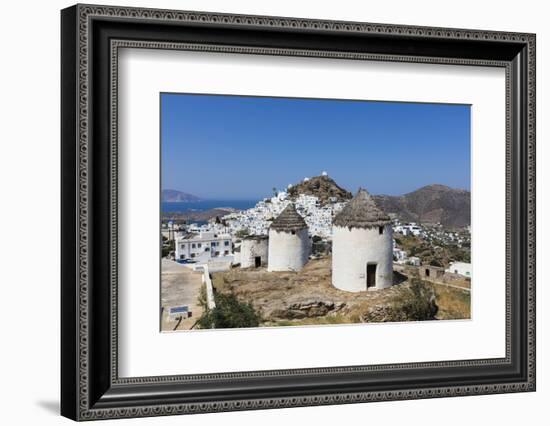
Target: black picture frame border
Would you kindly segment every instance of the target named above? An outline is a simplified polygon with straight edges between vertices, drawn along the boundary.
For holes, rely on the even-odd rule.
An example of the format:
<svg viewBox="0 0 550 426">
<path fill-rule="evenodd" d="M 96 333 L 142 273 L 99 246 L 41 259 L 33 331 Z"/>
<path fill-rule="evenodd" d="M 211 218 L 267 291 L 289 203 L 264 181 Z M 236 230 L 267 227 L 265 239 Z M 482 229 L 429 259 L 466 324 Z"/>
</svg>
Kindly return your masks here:
<svg viewBox="0 0 550 426">
<path fill-rule="evenodd" d="M 79 420 L 268 408 L 527 391 L 535 391 L 535 53 L 536 36 L 532 34 L 346 22 L 88 5 L 77 5 L 62 11 L 61 67 L 62 197 L 61 370 L 61 411 L 64 416 Z M 248 48 L 265 50 L 265 54 L 300 52 L 317 56 L 371 56 L 374 60 L 407 59 L 417 62 L 496 66 L 507 68 L 507 260 L 507 344 L 506 357 L 501 359 L 384 365 L 367 368 L 356 366 L 313 369 L 120 379 L 117 374 L 116 267 L 116 183 L 116 111 L 112 102 L 116 87 L 116 67 L 112 55 L 117 46 L 140 41 L 146 44 L 202 46 L 206 49 L 216 45 L 242 53 Z"/>
</svg>

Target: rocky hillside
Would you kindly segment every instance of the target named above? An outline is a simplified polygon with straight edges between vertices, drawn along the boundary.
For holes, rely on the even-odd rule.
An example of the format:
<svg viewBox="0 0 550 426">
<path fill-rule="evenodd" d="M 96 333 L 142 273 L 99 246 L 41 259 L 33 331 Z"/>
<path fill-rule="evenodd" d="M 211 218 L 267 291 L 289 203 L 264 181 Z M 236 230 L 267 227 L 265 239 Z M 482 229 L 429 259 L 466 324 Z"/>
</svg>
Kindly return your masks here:
<svg viewBox="0 0 550 426">
<path fill-rule="evenodd" d="M 422 285 L 419 293 L 410 290 L 412 284 L 407 275 L 394 271 L 394 286 L 380 291 L 351 293 L 337 289 L 332 285 L 331 256 L 320 259 L 309 261 L 301 271 L 270 273 L 264 268 L 236 268 L 223 272 L 212 273 L 213 286 L 218 293 L 233 294 L 242 302 L 251 303 L 254 309 L 262 318 L 261 326 L 295 326 L 333 324 L 347 324 L 365 322 L 389 322 L 433 319 L 434 310 L 427 311 L 424 307 L 429 303 L 433 307 L 432 291 Z M 439 307 L 438 319 L 459 319 L 470 318 L 470 305 L 469 294 L 464 298 L 464 291 L 450 288 L 444 299 L 436 293 L 435 305 Z M 449 306 L 456 310 L 451 313 Z"/>
<path fill-rule="evenodd" d="M 161 217 L 162 221 L 173 221 L 177 223 L 192 222 L 204 222 L 209 221 L 218 217 L 220 218 L 231 213 L 235 213 L 236 209 L 228 208 L 213 208 L 215 209 L 203 210 L 194 210 L 182 212 L 162 212 Z"/>
<path fill-rule="evenodd" d="M 432 223 L 440 223 L 449 228 L 458 228 L 470 225 L 470 192 L 465 190 L 451 188 L 445 185 L 433 184 L 421 188 L 415 191 L 400 196 L 380 195 L 373 195 L 377 205 L 387 213 L 396 215 L 400 220 L 407 222 Z M 319 198 L 322 206 L 333 200 L 340 202 L 351 200 L 353 194 L 341 187 L 329 176 L 316 176 L 292 186 L 288 191 L 291 199 L 295 199 L 299 194 L 312 195 Z"/>
<path fill-rule="evenodd" d="M 338 202 L 346 201 L 352 198 L 352 193 L 338 186 L 334 180 L 328 176 L 323 175 L 310 178 L 306 181 L 293 185 L 288 191 L 291 199 L 295 199 L 300 194 L 317 196 L 319 198 L 321 205 L 325 205 L 333 199 Z"/>
<path fill-rule="evenodd" d="M 387 213 L 391 213 L 395 214 L 403 221 L 408 221 L 424 223 L 440 223 L 447 227 L 462 227 L 470 225 L 470 192 L 465 190 L 455 189 L 442 185 L 435 184 L 423 187 L 413 192 L 398 196 L 378 195 L 374 197 L 377 204 L 380 207 Z"/>
<path fill-rule="evenodd" d="M 202 201 L 199 197 L 183 192 L 175 190 L 169 189 L 164 189 L 161 194 L 161 198 L 162 202 L 191 202 Z"/>
</svg>

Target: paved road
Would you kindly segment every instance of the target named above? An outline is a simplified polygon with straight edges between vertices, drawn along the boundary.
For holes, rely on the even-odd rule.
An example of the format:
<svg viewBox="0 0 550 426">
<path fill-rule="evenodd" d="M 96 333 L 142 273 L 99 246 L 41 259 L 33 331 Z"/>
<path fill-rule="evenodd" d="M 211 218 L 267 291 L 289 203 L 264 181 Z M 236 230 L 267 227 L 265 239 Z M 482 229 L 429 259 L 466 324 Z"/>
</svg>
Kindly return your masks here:
<svg viewBox="0 0 550 426">
<path fill-rule="evenodd" d="M 161 326 L 163 331 L 172 331 L 187 330 L 191 328 L 196 321 L 202 314 L 203 310 L 197 303 L 197 299 L 199 295 L 202 284 L 202 273 L 193 271 L 186 267 L 173 261 L 162 259 L 161 268 L 161 305 L 163 308 L 162 322 Z M 168 312 L 170 307 L 177 306 L 188 306 L 193 317 L 179 321 L 169 318 Z"/>
</svg>

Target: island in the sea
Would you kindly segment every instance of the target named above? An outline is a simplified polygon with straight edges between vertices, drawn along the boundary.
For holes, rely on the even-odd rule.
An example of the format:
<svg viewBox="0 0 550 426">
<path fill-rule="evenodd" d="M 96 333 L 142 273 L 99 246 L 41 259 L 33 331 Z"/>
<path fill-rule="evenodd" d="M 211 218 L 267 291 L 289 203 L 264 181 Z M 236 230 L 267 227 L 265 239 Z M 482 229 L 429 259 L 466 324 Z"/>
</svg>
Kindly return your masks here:
<svg viewBox="0 0 550 426">
<path fill-rule="evenodd" d="M 197 202 L 201 201 L 201 198 L 191 194 L 176 190 L 172 189 L 163 189 L 161 192 L 161 202 Z"/>
</svg>

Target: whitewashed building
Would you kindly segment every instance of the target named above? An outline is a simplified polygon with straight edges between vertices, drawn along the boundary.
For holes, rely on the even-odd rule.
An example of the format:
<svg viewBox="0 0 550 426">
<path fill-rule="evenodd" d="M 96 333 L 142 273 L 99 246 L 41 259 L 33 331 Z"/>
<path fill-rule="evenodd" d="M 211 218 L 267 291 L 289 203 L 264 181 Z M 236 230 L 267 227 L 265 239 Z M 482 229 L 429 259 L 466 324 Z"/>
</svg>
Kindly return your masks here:
<svg viewBox="0 0 550 426">
<path fill-rule="evenodd" d="M 177 238 L 175 244 L 176 260 L 187 260 L 194 261 L 198 263 L 206 263 L 212 260 L 220 260 L 232 256 L 232 243 L 230 234 L 218 234 L 214 232 L 200 232 L 199 234 L 191 233 L 185 235 Z"/>
<path fill-rule="evenodd" d="M 311 241 L 309 237 L 307 224 L 297 211 L 291 202 L 271 224 L 269 228 L 268 259 L 268 271 L 298 271 L 302 269 L 307 262 L 311 251 Z"/>
<path fill-rule="evenodd" d="M 270 225 L 272 220 L 278 216 L 288 205 L 292 203 L 286 192 L 279 192 L 277 196 L 263 200 L 257 203 L 255 207 L 239 212 L 232 213 L 223 217 L 228 225 L 229 232 L 235 233 L 240 230 L 247 230 L 250 234 L 257 235 L 268 235 Z M 322 238 L 330 238 L 332 234 L 332 219 L 344 206 L 347 202 L 338 202 L 335 197 L 330 203 L 321 206 L 318 197 L 304 194 L 300 194 L 294 201 L 295 208 L 304 219 L 308 227 L 309 236 L 319 236 Z"/>
<path fill-rule="evenodd" d="M 240 253 L 239 260 L 242 268 L 256 267 L 266 266 L 268 263 L 268 247 L 269 249 L 268 237 L 264 235 L 252 235 L 243 238 L 240 247 Z"/>
<path fill-rule="evenodd" d="M 393 256 L 396 262 L 398 263 L 402 263 L 406 261 L 407 259 L 407 252 L 404 250 L 394 247 L 393 250 Z"/>
<path fill-rule="evenodd" d="M 406 261 L 406 263 L 411 265 L 414 266 L 421 266 L 421 262 L 420 258 L 415 256 L 410 256 Z"/>
<path fill-rule="evenodd" d="M 400 224 L 393 227 L 394 231 L 400 233 L 405 236 L 410 235 L 419 236 L 421 235 L 423 231 L 421 227 L 415 223 L 410 223 L 412 224 L 404 224 L 406 225 Z"/>
<path fill-rule="evenodd" d="M 333 220 L 332 271 L 332 282 L 334 287 L 345 291 L 356 292 L 391 287 L 393 283 L 393 236 L 392 225 L 390 217 L 375 205 L 374 200 L 366 190 L 360 189 L 356 195 Z"/>
<path fill-rule="evenodd" d="M 446 272 L 460 275 L 471 278 L 472 274 L 472 267 L 471 263 L 459 262 L 451 262 L 448 269 L 447 268 Z"/>
</svg>

